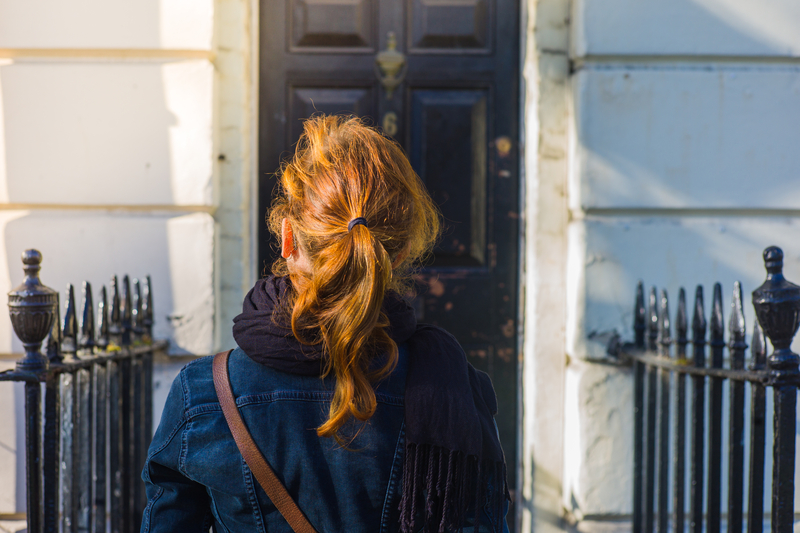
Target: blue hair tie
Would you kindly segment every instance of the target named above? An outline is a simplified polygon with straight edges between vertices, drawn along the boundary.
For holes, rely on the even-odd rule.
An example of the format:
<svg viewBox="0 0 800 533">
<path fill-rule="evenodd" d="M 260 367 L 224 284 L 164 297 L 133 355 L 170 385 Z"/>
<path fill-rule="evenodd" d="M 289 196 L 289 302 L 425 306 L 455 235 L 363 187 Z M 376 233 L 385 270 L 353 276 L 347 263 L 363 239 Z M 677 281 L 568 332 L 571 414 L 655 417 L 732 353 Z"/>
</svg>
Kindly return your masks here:
<svg viewBox="0 0 800 533">
<path fill-rule="evenodd" d="M 348 232 L 351 231 L 354 226 L 358 225 L 362 225 L 367 226 L 367 222 L 366 218 L 362 217 L 358 217 L 351 220 L 348 225 Z"/>
</svg>

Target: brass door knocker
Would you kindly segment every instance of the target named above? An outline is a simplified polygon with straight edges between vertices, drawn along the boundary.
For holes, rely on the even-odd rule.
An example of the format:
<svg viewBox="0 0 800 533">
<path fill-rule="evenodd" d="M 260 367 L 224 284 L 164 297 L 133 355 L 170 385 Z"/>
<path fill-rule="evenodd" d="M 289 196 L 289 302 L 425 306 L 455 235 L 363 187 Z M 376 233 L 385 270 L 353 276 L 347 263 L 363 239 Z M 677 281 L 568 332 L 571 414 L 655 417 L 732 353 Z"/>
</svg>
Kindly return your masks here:
<svg viewBox="0 0 800 533">
<path fill-rule="evenodd" d="M 395 88 L 401 84 L 407 72 L 407 64 L 405 56 L 400 52 L 396 50 L 397 42 L 396 37 L 394 32 L 388 32 L 387 37 L 387 49 L 382 51 L 376 55 L 375 64 L 375 71 L 386 93 L 387 100 L 392 98 Z"/>
</svg>

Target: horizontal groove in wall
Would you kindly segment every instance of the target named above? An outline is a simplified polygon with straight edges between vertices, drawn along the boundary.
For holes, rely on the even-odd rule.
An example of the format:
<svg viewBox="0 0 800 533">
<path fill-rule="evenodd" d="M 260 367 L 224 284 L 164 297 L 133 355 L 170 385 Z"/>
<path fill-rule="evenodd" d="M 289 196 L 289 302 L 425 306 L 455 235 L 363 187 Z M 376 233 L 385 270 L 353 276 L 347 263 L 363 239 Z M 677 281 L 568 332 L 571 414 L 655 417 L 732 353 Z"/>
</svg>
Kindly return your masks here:
<svg viewBox="0 0 800 533">
<path fill-rule="evenodd" d="M 588 216 L 625 217 L 745 217 L 800 217 L 800 209 L 738 208 L 586 208 L 582 210 L 570 210 L 571 220 L 579 220 Z"/>
<path fill-rule="evenodd" d="M 698 65 L 738 65 L 747 66 L 770 65 L 786 65 L 791 66 L 800 65 L 800 56 L 748 56 L 726 55 L 642 55 L 631 54 L 627 55 L 589 55 L 571 58 L 572 70 L 578 70 L 585 67 L 600 66 L 606 67 L 615 66 L 645 67 L 654 65 L 665 66 L 673 65 L 678 66 L 689 64 Z"/>
<path fill-rule="evenodd" d="M 215 52 L 208 50 L 174 49 L 118 49 L 72 48 L 0 48 L 0 59 L 27 60 L 51 60 L 55 59 L 80 60 L 105 60 L 109 61 L 126 60 L 140 61 L 155 60 L 204 60 L 213 61 Z"/>
<path fill-rule="evenodd" d="M 0 210 L 51 210 L 120 212 L 143 213 L 192 213 L 199 212 L 213 214 L 217 211 L 217 206 L 193 205 L 161 205 L 157 204 L 147 205 L 134 205 L 112 204 L 99 205 L 91 204 L 51 204 L 17 203 L 0 203 Z"/>
</svg>

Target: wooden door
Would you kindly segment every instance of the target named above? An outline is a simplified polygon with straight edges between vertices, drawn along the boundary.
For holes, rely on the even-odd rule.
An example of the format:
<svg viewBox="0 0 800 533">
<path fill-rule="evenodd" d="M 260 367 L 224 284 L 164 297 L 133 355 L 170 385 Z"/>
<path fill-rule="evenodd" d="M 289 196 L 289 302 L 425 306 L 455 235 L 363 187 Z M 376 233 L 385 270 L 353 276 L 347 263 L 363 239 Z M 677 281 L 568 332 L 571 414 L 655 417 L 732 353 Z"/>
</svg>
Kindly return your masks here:
<svg viewBox="0 0 800 533">
<path fill-rule="evenodd" d="M 262 0 L 260 67 L 260 214 L 266 213 L 275 185 L 274 174 L 282 157 L 290 154 L 302 128 L 302 120 L 314 113 L 352 113 L 365 117 L 399 140 L 444 215 L 446 229 L 432 261 L 418 276 L 419 293 L 415 303 L 419 320 L 441 326 L 456 335 L 474 365 L 490 374 L 498 395 L 500 410 L 497 420 L 508 464 L 510 489 L 515 488 L 517 448 L 519 184 L 518 163 L 518 4 L 516 0 Z M 395 35 L 396 49 L 406 57 L 405 77 L 390 97 L 379 77 L 375 56 L 388 47 L 390 31 Z M 259 235 L 259 267 L 267 271 L 278 250 L 263 223 Z"/>
</svg>

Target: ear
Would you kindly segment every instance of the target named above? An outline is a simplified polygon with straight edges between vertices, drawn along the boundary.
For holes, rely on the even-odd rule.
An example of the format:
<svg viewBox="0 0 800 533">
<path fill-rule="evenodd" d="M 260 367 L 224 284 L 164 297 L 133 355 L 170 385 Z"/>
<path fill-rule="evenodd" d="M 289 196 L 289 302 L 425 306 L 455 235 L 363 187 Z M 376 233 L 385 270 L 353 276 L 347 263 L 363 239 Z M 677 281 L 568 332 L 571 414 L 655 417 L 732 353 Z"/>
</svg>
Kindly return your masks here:
<svg viewBox="0 0 800 533">
<path fill-rule="evenodd" d="M 393 269 L 398 267 L 405 259 L 407 257 L 410 250 L 410 243 L 399 253 L 391 265 Z"/>
<path fill-rule="evenodd" d="M 282 240 L 281 247 L 281 254 L 284 259 L 288 259 L 295 250 L 293 235 L 290 223 L 287 218 L 282 218 L 281 235 Z"/>
</svg>

